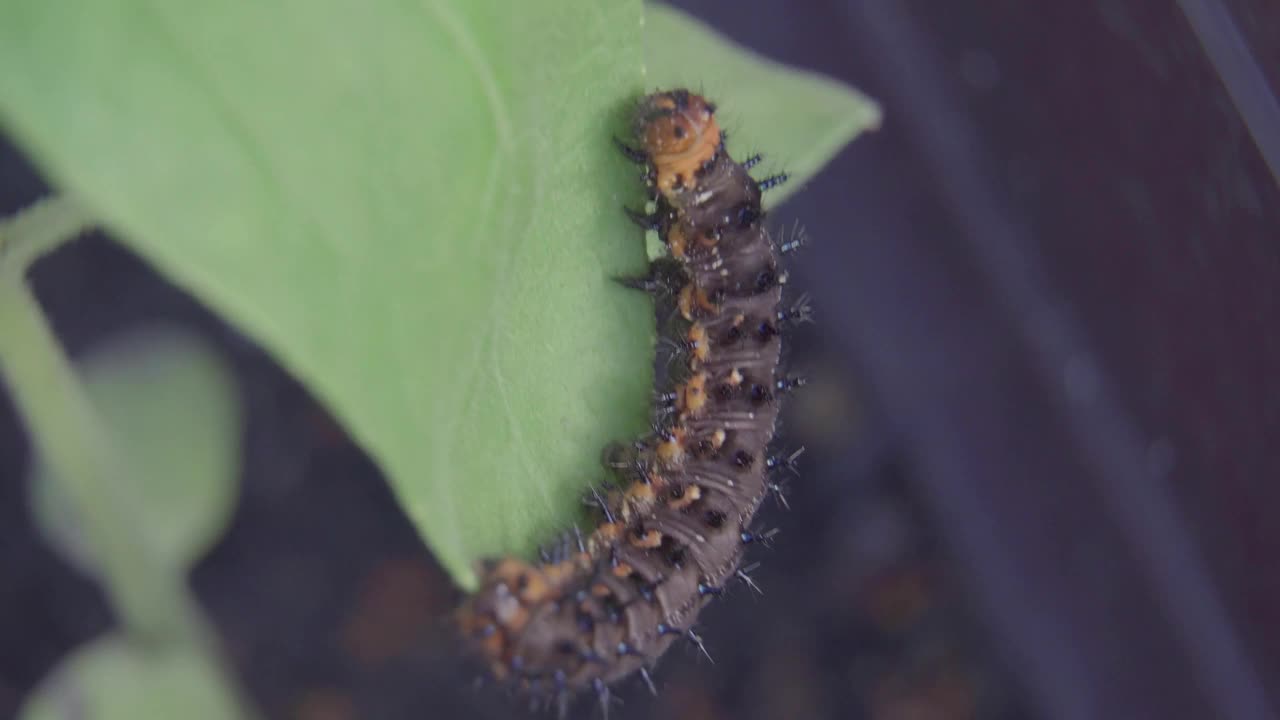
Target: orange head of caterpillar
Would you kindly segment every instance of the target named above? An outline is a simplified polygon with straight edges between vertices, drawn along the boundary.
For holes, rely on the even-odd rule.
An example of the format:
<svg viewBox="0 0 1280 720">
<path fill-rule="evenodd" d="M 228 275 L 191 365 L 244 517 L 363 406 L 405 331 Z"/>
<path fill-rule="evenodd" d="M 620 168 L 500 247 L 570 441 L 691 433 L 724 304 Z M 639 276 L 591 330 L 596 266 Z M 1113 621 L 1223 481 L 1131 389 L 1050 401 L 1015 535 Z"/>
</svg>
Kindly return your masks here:
<svg viewBox="0 0 1280 720">
<path fill-rule="evenodd" d="M 650 162 L 656 187 L 664 195 L 673 200 L 675 194 L 694 185 L 698 175 L 715 160 L 721 144 L 721 132 L 714 116 L 715 106 L 704 98 L 683 89 L 650 94 L 641 103 L 636 118 L 636 134 Z"/>
</svg>

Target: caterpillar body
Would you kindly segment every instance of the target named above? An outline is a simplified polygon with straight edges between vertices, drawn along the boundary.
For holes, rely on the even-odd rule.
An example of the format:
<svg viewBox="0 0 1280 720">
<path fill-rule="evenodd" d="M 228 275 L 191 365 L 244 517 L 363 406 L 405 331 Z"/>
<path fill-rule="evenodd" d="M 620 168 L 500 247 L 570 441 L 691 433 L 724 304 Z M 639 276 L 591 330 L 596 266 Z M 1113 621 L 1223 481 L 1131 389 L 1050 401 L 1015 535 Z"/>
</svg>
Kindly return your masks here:
<svg viewBox="0 0 1280 720">
<path fill-rule="evenodd" d="M 486 663 L 494 677 L 532 699 L 564 702 L 578 692 L 593 689 L 607 712 L 611 684 L 638 672 L 653 690 L 648 671 L 673 642 L 685 638 L 703 646 L 692 628 L 702 608 L 736 578 L 755 587 L 741 567 L 746 546 L 761 539 L 750 530 L 754 515 L 771 488 L 770 472 L 785 461 L 767 456 L 776 426 L 779 396 L 803 382 L 778 375 L 782 326 L 805 315 L 804 309 L 783 309 L 779 247 L 763 227 L 762 191 L 787 179 L 781 175 L 757 181 L 748 173 L 759 157 L 736 163 L 729 155 L 711 101 L 681 88 L 647 95 L 638 105 L 633 126 L 639 148 L 621 145 L 625 154 L 644 168 L 654 212 L 629 214 L 642 226 L 657 231 L 669 254 L 653 263 L 647 276 L 624 282 L 652 293 L 673 309 L 673 321 L 662 329 L 679 348 L 677 369 L 658 391 L 654 432 L 610 454 L 609 463 L 621 474 L 622 484 L 604 492 L 592 489 L 601 518 L 593 531 L 537 564 L 510 557 L 483 563 L 481 586 L 458 610 L 457 621 L 468 644 Z"/>
</svg>

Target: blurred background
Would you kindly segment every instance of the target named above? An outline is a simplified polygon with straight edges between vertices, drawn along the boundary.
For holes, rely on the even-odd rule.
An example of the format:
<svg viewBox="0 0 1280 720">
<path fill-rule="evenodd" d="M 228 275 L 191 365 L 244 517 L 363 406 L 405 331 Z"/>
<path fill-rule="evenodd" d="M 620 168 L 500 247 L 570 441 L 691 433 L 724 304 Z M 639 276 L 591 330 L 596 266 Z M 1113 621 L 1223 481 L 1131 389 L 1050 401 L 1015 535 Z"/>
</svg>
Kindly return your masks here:
<svg viewBox="0 0 1280 720">
<path fill-rule="evenodd" d="M 736 40 L 782 61 L 838 77 L 883 103 L 884 129 L 859 139 L 773 218 L 779 228 L 800 221 L 814 242 L 793 266 L 794 286 L 813 292 L 819 321 L 796 336 L 790 366 L 813 379 L 785 413 L 784 439 L 805 449 L 786 509 L 767 505 L 762 523 L 780 529 L 774 548 L 756 553 L 762 598 L 738 591 L 703 615 L 702 628 L 714 665 L 693 650 L 672 652 L 659 667 L 657 699 L 638 682 L 622 686 L 611 718 L 759 718 L 1265 718 L 1280 699 L 1280 525 L 1271 518 L 1280 495 L 1280 214 L 1276 176 L 1280 154 L 1280 9 L 1264 0 L 1087 2 L 909 2 L 711 0 L 675 2 Z M 314 401 L 265 354 L 108 238 L 92 236 L 59 250 L 33 269 L 33 286 L 72 355 L 80 356 L 129 331 L 165 323 L 197 332 L 228 362 L 244 400 L 242 487 L 229 532 L 197 566 L 191 580 L 251 695 L 271 718 L 522 717 L 523 710 L 470 683 L 442 619 L 458 599 L 368 460 Z M 115 622 L 98 587 L 54 552 L 30 517 L 28 440 L 6 395 L 0 397 L 0 717 L 10 716 L 59 659 Z M 38 175 L 11 146 L 0 144 L 0 214 L 23 207 L 47 192 Z M 572 716 L 599 717 L 587 701 Z"/>
</svg>

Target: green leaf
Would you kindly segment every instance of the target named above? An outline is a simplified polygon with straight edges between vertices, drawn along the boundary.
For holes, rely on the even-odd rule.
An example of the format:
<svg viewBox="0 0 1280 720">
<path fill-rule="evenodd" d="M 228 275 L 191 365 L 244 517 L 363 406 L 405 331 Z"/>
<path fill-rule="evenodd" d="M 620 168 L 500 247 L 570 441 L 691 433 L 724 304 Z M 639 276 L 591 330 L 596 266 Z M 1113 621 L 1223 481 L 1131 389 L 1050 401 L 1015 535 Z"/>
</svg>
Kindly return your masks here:
<svg viewBox="0 0 1280 720">
<path fill-rule="evenodd" d="M 775 204 L 878 116 L 872 105 L 835 83 L 780 68 L 735 48 L 671 11 L 656 7 L 643 34 L 639 0 L 569 0 L 553 4 L 482 0 L 347 0 L 322 6 L 298 0 L 263 3 L 166 3 L 150 0 L 0 3 L 0 126 L 15 138 L 55 184 L 73 190 L 120 239 L 262 344 L 322 399 L 385 470 L 409 515 L 443 563 L 465 587 L 475 585 L 470 562 L 483 555 L 527 551 L 578 513 L 581 490 L 600 477 L 597 459 L 604 443 L 643 432 L 651 381 L 653 309 L 643 297 L 616 287 L 608 278 L 642 271 L 645 246 L 617 209 L 642 197 L 636 174 L 613 151 L 608 137 L 626 133 L 626 108 L 641 93 L 641 36 L 661 39 L 663 54 L 651 57 L 649 85 L 702 87 L 720 102 L 735 147 L 765 149 L 798 180 L 770 197 Z"/>
<path fill-rule="evenodd" d="M 56 185 L 69 188 L 124 242 L 266 347 L 329 406 L 386 471 L 405 508 L 443 563 L 465 586 L 475 582 L 469 563 L 479 555 L 527 550 L 579 510 L 578 495 L 598 475 L 599 450 L 607 441 L 642 431 L 651 380 L 651 304 L 611 283 L 610 276 L 643 271 L 644 245 L 617 208 L 642 196 L 635 172 L 612 149 L 609 136 L 625 131 L 624 107 L 640 92 L 640 0 L 575 0 L 553 4 L 484 0 L 174 3 L 146 0 L 0 3 L 0 122 Z"/>
<path fill-rule="evenodd" d="M 196 338 L 181 331 L 157 329 L 115 338 L 112 343 L 80 361 L 77 366 L 88 396 L 119 450 L 127 457 L 131 471 L 129 495 L 140 503 L 131 509 L 131 522 L 154 557 L 179 578 L 221 534 L 230 516 L 238 487 L 240 416 L 236 384 L 220 358 Z M 51 474 L 50 466 L 41 460 L 33 469 L 32 497 L 37 523 L 63 552 L 89 574 L 105 565 L 91 556 L 100 548 L 89 547 L 79 531 L 85 524 L 75 516 L 61 491 L 67 484 Z M 140 583 L 139 578 L 117 578 L 117 582 Z"/>
<path fill-rule="evenodd" d="M 164 720 L 181 717 L 185 720 L 226 720 L 245 716 L 218 683 L 218 672 L 203 655 L 182 649 L 145 648 L 129 643 L 123 636 L 111 635 L 80 648 L 65 660 L 43 681 L 19 714 L 20 720 L 62 720 L 66 718 L 91 718 L 95 720 Z"/>
<path fill-rule="evenodd" d="M 737 159 L 758 151 L 765 154 L 762 170 L 786 171 L 792 179 L 765 195 L 769 207 L 775 207 L 789 197 L 860 133 L 880 127 L 881 108 L 866 96 L 833 79 L 772 61 L 724 38 L 702 22 L 678 10 L 661 4 L 646 5 L 645 52 L 648 88 L 689 87 L 716 101 L 718 119 L 729 135 L 728 147 Z"/>
</svg>

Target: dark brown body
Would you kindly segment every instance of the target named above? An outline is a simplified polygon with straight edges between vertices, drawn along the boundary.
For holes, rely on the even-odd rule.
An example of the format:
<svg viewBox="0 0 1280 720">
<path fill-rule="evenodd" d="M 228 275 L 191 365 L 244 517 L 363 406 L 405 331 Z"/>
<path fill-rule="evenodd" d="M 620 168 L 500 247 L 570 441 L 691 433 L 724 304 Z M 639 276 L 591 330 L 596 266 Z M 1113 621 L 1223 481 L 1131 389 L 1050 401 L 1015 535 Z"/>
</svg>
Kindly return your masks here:
<svg viewBox="0 0 1280 720">
<path fill-rule="evenodd" d="M 685 347 L 681 367 L 668 388 L 673 403 L 666 427 L 638 442 L 628 461 L 627 485 L 605 497 L 604 518 L 579 551 L 557 562 L 535 565 L 509 559 L 487 566 L 482 587 L 459 611 L 459 622 L 499 679 L 509 680 L 524 693 L 552 697 L 591 687 L 604 694 L 606 685 L 654 664 L 674 640 L 688 636 L 700 610 L 737 574 L 745 546 L 753 537 L 747 528 L 767 491 L 766 448 L 774 436 L 780 340 L 777 325 L 782 282 L 776 250 L 763 226 L 759 184 L 725 151 L 711 104 L 684 90 L 647 96 L 639 108 L 636 127 L 657 209 L 651 219 L 679 265 L 679 287 L 668 288 L 681 317 L 667 331 Z"/>
</svg>

